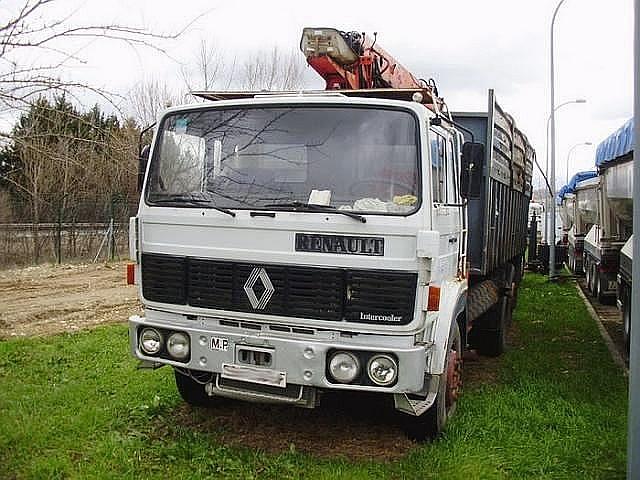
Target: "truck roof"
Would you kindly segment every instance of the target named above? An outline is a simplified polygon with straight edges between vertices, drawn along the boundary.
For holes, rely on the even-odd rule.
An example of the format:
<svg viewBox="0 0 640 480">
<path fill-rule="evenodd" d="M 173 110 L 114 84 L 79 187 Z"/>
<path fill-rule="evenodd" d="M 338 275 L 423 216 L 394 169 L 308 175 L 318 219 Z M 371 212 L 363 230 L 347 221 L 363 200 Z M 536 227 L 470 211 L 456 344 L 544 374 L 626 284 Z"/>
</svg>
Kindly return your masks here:
<svg viewBox="0 0 640 480">
<path fill-rule="evenodd" d="M 577 173 L 571 178 L 569 182 L 558 191 L 557 196 L 556 203 L 559 204 L 563 201 L 562 200 L 567 194 L 574 193 L 580 183 L 598 176 L 596 171 L 583 171 Z"/>
<path fill-rule="evenodd" d="M 196 96 L 212 102 L 188 104 L 170 107 L 164 111 L 162 115 L 173 112 L 195 110 L 210 108 L 213 104 L 223 106 L 275 105 L 288 104 L 302 104 L 373 105 L 408 108 L 431 117 L 436 116 L 425 104 L 414 101 L 404 91 L 404 95 L 390 95 L 384 99 L 377 95 L 346 95 L 345 92 L 355 92 L 353 91 L 322 91 L 276 92 L 232 92 L 228 91 L 222 92 L 191 92 Z M 381 90 L 399 90 L 397 89 L 377 89 Z"/>
<path fill-rule="evenodd" d="M 372 98 L 392 100 L 412 101 L 417 103 L 416 98 L 425 99 L 431 99 L 431 92 L 425 88 L 377 88 L 373 89 L 353 89 L 331 90 L 309 90 L 287 91 L 195 91 L 190 93 L 197 97 L 213 101 L 230 100 L 268 98 L 293 98 L 303 99 L 319 97 L 324 98 L 339 97 Z M 431 104 L 423 103 L 428 108 L 433 109 Z"/>
<path fill-rule="evenodd" d="M 617 130 L 600 143 L 597 148 L 595 162 L 596 166 L 600 168 L 606 168 L 607 164 L 620 160 L 634 150 L 634 122 L 632 117 Z"/>
</svg>

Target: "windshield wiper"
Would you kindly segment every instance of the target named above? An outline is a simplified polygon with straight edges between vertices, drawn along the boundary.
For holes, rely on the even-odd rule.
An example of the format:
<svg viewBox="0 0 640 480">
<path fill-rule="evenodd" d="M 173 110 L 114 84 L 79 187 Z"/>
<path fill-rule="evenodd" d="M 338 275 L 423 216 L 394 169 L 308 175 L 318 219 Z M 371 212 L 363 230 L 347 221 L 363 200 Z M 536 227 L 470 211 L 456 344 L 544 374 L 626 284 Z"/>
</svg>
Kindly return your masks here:
<svg viewBox="0 0 640 480">
<path fill-rule="evenodd" d="M 226 208 L 217 206 L 213 204 L 210 198 L 196 196 L 192 194 L 176 194 L 174 195 L 169 195 L 159 199 L 153 200 L 153 203 L 165 206 L 187 207 L 186 206 L 192 207 L 197 206 L 195 207 L 205 206 L 229 215 L 235 218 L 236 213 Z"/>
<path fill-rule="evenodd" d="M 263 208 L 293 208 L 294 211 L 301 211 L 327 213 L 334 213 L 344 215 L 357 220 L 362 223 L 366 223 L 367 219 L 363 216 L 346 210 L 340 210 L 335 207 L 331 206 L 318 205 L 297 201 L 290 201 L 292 202 L 274 203 L 264 205 Z"/>
</svg>

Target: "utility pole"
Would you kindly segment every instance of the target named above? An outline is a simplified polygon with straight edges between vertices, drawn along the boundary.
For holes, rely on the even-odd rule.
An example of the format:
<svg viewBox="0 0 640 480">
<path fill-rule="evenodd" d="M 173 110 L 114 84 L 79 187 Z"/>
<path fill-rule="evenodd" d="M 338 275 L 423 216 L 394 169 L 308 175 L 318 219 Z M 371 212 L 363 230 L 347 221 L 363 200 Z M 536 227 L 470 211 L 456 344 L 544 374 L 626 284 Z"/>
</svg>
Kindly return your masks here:
<svg viewBox="0 0 640 480">
<path fill-rule="evenodd" d="M 566 0 L 560 0 L 557 5 L 552 16 L 550 36 L 550 104 L 551 118 L 550 127 L 551 131 L 550 146 L 550 172 L 549 181 L 551 188 L 550 214 L 551 214 L 550 224 L 549 261 L 549 280 L 555 280 L 557 276 L 555 269 L 555 233 L 556 228 L 555 207 L 556 184 L 555 171 L 555 133 L 555 76 L 554 53 L 554 26 L 556 17 L 559 9 Z"/>
<path fill-rule="evenodd" d="M 640 479 L 640 231 L 635 231 L 633 239 L 633 251 L 636 257 L 632 267 L 632 280 L 631 331 L 629 367 L 629 397 L 627 465 L 627 479 Z M 634 0 L 634 125 L 633 198 L 635 205 L 633 212 L 633 220 L 634 230 L 640 229 L 640 161 L 634 157 L 638 155 L 640 140 L 640 0 Z"/>
</svg>

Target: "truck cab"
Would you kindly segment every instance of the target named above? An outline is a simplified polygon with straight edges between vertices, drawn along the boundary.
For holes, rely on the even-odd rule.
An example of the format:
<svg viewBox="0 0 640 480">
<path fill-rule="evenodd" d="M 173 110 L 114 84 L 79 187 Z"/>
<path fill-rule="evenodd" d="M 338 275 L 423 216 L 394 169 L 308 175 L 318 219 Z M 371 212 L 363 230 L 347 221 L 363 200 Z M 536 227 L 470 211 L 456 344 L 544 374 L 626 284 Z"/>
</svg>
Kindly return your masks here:
<svg viewBox="0 0 640 480">
<path fill-rule="evenodd" d="M 439 432 L 454 409 L 459 391 L 466 320 L 466 221 L 460 181 L 468 181 L 461 167 L 462 135 L 454 126 L 417 101 L 382 98 L 361 98 L 330 92 L 292 95 L 257 95 L 169 109 L 159 119 L 150 153 L 137 217 L 131 219 L 130 246 L 144 315 L 129 319 L 131 351 L 146 367 L 173 366 L 177 386 L 185 401 L 202 406 L 219 397 L 314 407 L 323 392 L 330 390 L 367 391 L 393 395 L 396 408 L 410 416 L 409 428 L 416 437 Z"/>
</svg>

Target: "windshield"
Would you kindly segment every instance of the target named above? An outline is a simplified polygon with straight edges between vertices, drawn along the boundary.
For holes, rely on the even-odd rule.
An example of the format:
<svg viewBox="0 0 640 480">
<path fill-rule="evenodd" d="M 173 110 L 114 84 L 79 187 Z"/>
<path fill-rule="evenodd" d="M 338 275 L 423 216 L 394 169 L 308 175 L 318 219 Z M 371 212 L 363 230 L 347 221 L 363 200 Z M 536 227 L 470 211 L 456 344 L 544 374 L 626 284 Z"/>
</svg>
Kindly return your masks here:
<svg viewBox="0 0 640 480">
<path fill-rule="evenodd" d="M 376 108 L 291 106 L 229 109 L 215 109 L 181 112 L 167 116 L 162 123 L 154 153 L 147 191 L 147 201 L 152 204 L 193 205 L 222 207 L 229 209 L 256 209 L 307 203 L 356 212 L 405 215 L 414 212 L 419 206 L 420 186 L 416 121 L 413 114 L 405 110 Z"/>
</svg>

